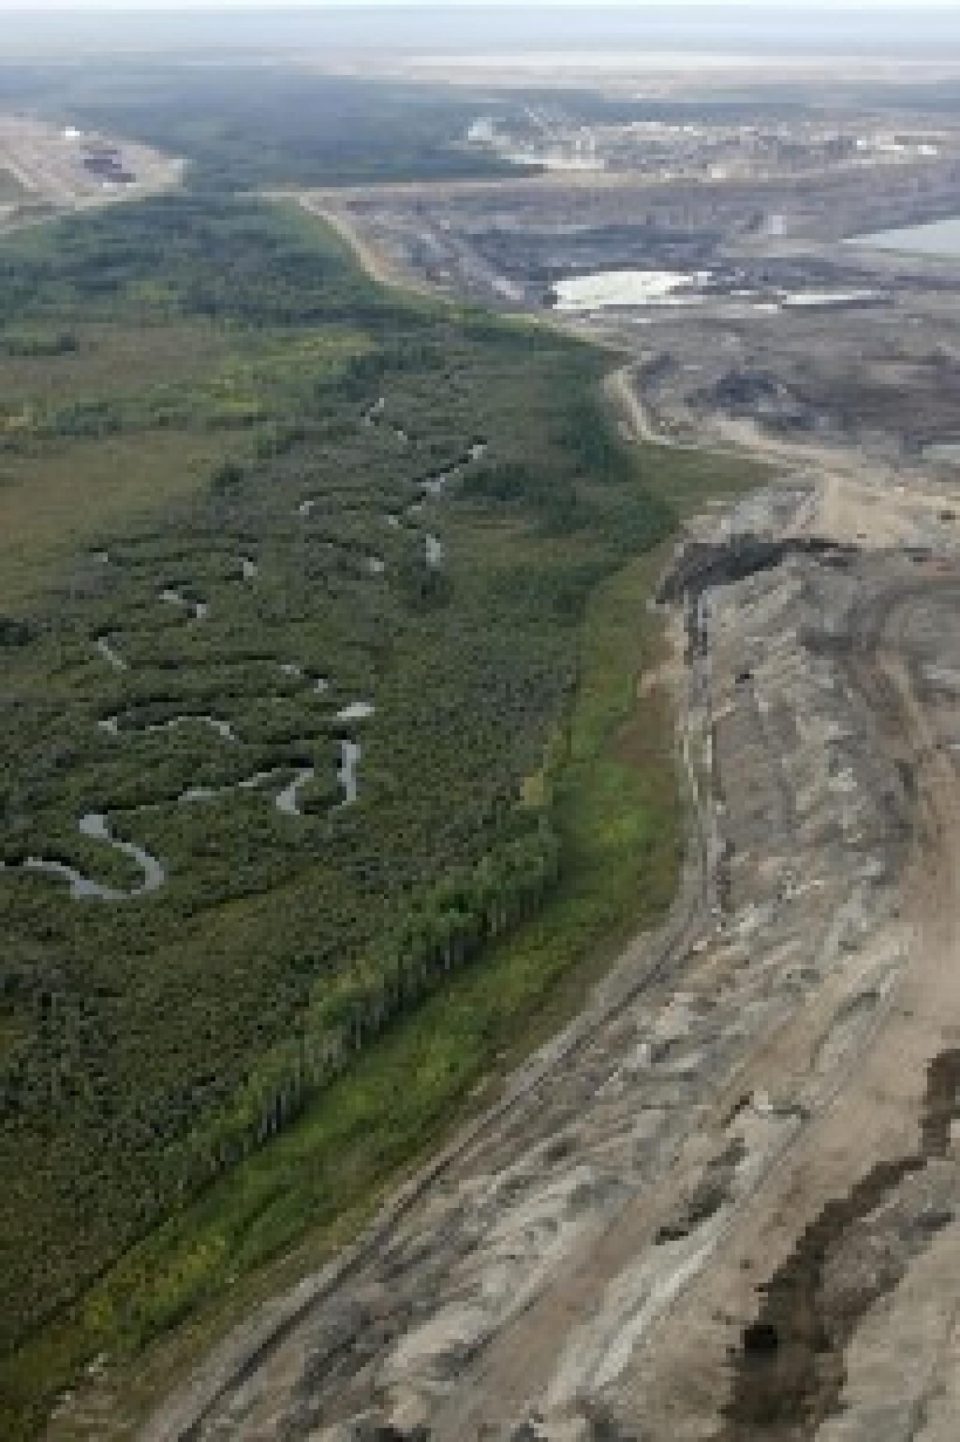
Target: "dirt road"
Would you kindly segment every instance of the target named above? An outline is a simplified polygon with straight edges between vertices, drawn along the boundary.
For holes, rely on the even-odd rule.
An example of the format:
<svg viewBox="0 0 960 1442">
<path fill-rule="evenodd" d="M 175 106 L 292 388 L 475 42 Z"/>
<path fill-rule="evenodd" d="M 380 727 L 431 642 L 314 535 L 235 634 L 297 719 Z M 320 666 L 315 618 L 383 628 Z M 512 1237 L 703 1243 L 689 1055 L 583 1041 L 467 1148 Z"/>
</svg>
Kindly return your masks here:
<svg viewBox="0 0 960 1442">
<path fill-rule="evenodd" d="M 350 249 L 366 274 L 377 283 L 389 287 L 417 290 L 421 293 L 431 293 L 426 285 L 417 286 L 412 278 L 391 267 L 381 253 L 368 244 L 360 228 L 352 221 L 348 208 L 334 196 L 311 192 L 305 192 L 295 197 L 302 209 L 322 220 L 331 227 Z"/>
<path fill-rule="evenodd" d="M 703 448 L 691 442 L 686 442 L 656 428 L 652 422 L 648 408 L 633 381 L 631 364 L 626 364 L 611 372 L 604 383 L 605 395 L 621 416 L 621 431 L 626 439 L 677 450 L 695 451 Z M 583 330 L 582 324 L 576 333 L 582 336 Z"/>
</svg>

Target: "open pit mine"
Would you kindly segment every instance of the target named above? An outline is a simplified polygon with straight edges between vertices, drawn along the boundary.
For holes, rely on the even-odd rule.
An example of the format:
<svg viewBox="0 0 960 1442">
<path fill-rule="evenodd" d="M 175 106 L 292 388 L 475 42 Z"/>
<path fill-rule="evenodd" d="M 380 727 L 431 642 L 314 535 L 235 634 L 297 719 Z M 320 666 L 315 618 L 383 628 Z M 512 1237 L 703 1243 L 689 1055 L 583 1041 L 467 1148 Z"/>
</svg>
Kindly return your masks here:
<svg viewBox="0 0 960 1442">
<path fill-rule="evenodd" d="M 580 1016 L 513 1077 L 499 1101 L 393 1198 L 360 1242 L 245 1323 L 144 1428 L 151 1442 L 802 1442 L 956 1442 L 960 1415 L 960 511 L 953 376 L 960 350 L 957 263 L 850 242 L 882 227 L 943 218 L 955 202 L 958 131 L 890 120 L 903 142 L 887 144 L 848 118 L 831 139 L 823 127 L 798 140 L 816 152 L 806 167 L 782 136 L 760 147 L 754 169 L 716 143 L 707 172 L 673 156 L 674 180 L 623 166 L 623 137 L 571 135 L 576 174 L 431 187 L 383 187 L 303 198 L 339 226 L 375 274 L 525 312 L 602 340 L 625 358 L 608 386 L 625 434 L 660 447 L 710 444 L 763 459 L 768 477 L 757 491 L 691 522 L 663 574 L 657 598 L 670 657 L 641 683 L 670 695 L 689 831 L 681 886 L 666 924 L 628 947 Z M 472 136 L 503 154 L 523 148 L 489 123 Z"/>
<path fill-rule="evenodd" d="M 515 1077 L 501 1101 L 395 1198 L 359 1245 L 247 1323 L 143 1431 L 144 1442 L 285 1439 L 298 1442 L 465 1442 L 465 1438 L 589 1442 L 920 1439 L 941 1442 L 956 1436 L 960 1281 L 960 627 L 960 541 L 955 488 L 942 481 L 905 491 L 838 470 L 820 479 L 795 471 L 690 528 L 660 586 L 672 657 L 647 683 L 670 688 L 678 717 L 677 747 L 690 805 L 691 838 L 682 885 L 667 925 L 629 948 L 583 1015 Z"/>
</svg>

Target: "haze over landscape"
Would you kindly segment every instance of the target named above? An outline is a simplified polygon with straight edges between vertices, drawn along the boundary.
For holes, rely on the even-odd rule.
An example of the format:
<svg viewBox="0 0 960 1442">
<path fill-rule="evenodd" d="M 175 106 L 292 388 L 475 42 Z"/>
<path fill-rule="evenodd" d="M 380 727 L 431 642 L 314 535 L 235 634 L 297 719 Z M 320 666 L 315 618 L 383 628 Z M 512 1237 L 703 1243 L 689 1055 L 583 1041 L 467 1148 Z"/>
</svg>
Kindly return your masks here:
<svg viewBox="0 0 960 1442">
<path fill-rule="evenodd" d="M 0 11 L 0 1438 L 36 1442 L 954 1442 L 960 1430 L 960 632 L 960 14 L 954 4 L 365 4 L 20 2 Z"/>
<path fill-rule="evenodd" d="M 934 54 L 943 43 L 960 41 L 960 18 L 950 0 L 927 0 L 916 8 L 893 4 L 794 5 L 752 0 L 732 5 L 720 0 L 674 0 L 674 4 L 611 2 L 597 7 L 535 3 L 520 7 L 500 3 L 412 5 L 401 0 L 337 0 L 330 4 L 298 3 L 263 6 L 252 0 L 214 0 L 210 3 L 158 6 L 155 0 L 107 4 L 86 0 L 45 0 L 30 6 L 4 1 L 8 45 L 26 39 L 48 47 L 63 43 L 67 35 L 53 33 L 54 17 L 59 17 L 70 35 L 100 38 L 105 44 L 212 43 L 226 50 L 253 45 L 282 48 L 307 43 L 373 50 L 471 48 L 481 45 L 555 49 L 571 42 L 595 51 L 612 43 L 709 51 L 715 49 L 779 54 L 785 60 L 798 43 L 814 54 L 853 50 L 863 54 L 922 50 Z"/>
</svg>

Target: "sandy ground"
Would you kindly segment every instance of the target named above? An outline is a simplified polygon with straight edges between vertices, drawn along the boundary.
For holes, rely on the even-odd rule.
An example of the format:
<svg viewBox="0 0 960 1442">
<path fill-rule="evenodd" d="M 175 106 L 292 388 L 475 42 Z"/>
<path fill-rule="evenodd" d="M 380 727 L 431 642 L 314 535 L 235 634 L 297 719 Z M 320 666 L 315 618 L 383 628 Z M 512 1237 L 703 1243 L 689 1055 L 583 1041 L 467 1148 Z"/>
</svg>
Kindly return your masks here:
<svg viewBox="0 0 960 1442">
<path fill-rule="evenodd" d="M 917 826 L 912 863 L 903 879 L 899 927 L 910 959 L 842 1086 L 744 1206 L 725 1239 L 723 1252 L 699 1277 L 631 1366 L 623 1389 L 629 1411 L 641 1411 L 651 1437 L 696 1438 L 783 1435 L 870 1439 L 956 1435 L 919 1422 L 920 1412 L 955 1373 L 950 1369 L 960 1299 L 956 1275 L 947 1273 L 944 1293 L 931 1308 L 929 1294 L 913 1295 L 911 1272 L 852 1345 L 842 1400 L 847 1414 L 818 1428 L 799 1420 L 789 1432 L 781 1422 L 719 1425 L 717 1401 L 728 1401 L 730 1357 L 742 1328 L 756 1315 L 759 1287 L 787 1264 L 798 1239 L 836 1198 L 846 1198 L 878 1164 L 895 1162 L 918 1150 L 930 1062 L 960 1039 L 960 974 L 955 965 L 960 939 L 960 794 L 955 763 L 945 753 L 915 692 L 897 641 L 904 610 L 896 606 L 870 660 L 894 705 L 889 743 L 917 766 Z M 776 1046 L 745 1067 L 744 1085 L 753 1091 L 779 1084 L 795 1069 L 798 1052 L 807 1071 L 811 1066 L 809 1018 L 803 1017 L 776 1039 Z M 894 1379 L 881 1363 L 898 1355 L 898 1337 L 912 1327 L 922 1364 L 912 1377 L 898 1368 Z M 953 1220 L 937 1244 L 941 1259 L 956 1254 L 960 1232 Z M 913 593 L 902 604 L 929 609 L 929 596 Z M 948 1194 L 956 1198 L 958 1178 L 954 1155 Z M 955 580 L 947 594 L 952 608 L 960 594 Z M 928 1283 L 940 1292 L 927 1264 Z"/>
</svg>

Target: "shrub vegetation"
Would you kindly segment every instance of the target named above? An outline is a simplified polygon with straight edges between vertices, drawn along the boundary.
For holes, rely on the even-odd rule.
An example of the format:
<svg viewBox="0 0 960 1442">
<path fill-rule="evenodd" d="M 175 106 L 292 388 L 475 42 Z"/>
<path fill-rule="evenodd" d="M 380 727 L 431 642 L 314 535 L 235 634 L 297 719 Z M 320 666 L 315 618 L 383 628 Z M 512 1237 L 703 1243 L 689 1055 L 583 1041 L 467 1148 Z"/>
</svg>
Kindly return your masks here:
<svg viewBox="0 0 960 1442">
<path fill-rule="evenodd" d="M 189 194 L 111 209 L 21 236 L 0 258 L 0 448 L 1 496 L 22 568 L 0 591 L 4 661 L 0 1001 L 0 1262 L 6 1285 L 0 1328 L 3 1436 L 30 1435 L 55 1392 L 100 1350 L 127 1358 L 319 1224 L 330 1225 L 367 1207 L 390 1171 L 424 1144 L 576 962 L 668 899 L 678 851 L 675 806 L 663 722 L 647 709 L 638 738 L 635 679 L 646 623 L 635 566 L 669 534 L 686 500 L 733 481 L 698 459 L 626 453 L 608 427 L 597 389 L 606 358 L 553 332 L 385 294 L 361 276 L 332 235 L 295 213 L 242 198 Z M 72 898 L 64 878 L 23 868 L 29 857 L 59 862 L 108 887 L 135 894 L 144 874 L 134 855 L 79 829 L 88 812 L 163 864 L 160 889 L 120 901 Z M 391 1069 L 405 1046 L 423 1065 L 401 1100 Z M 287 1166 L 308 1147 L 313 1165 L 295 1186 Z M 335 1156 L 353 1148 L 356 1164 L 334 1182 Z"/>
</svg>

